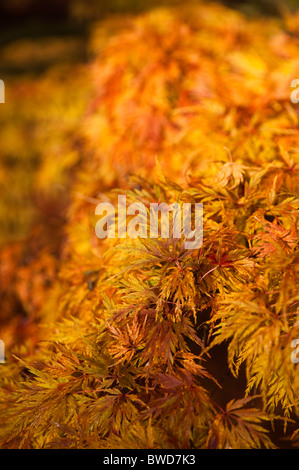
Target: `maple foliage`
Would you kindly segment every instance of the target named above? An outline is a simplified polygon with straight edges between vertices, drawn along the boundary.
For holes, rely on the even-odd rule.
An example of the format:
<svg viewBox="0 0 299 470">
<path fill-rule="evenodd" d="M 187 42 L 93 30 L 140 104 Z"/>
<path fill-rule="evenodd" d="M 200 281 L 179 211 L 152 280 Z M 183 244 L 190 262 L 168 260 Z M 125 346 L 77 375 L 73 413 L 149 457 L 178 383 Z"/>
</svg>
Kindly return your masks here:
<svg viewBox="0 0 299 470">
<path fill-rule="evenodd" d="M 91 56 L 90 64 L 50 69 L 42 77 L 11 85 L 0 131 L 2 141 L 0 179 L 5 195 L 0 221 L 7 225 L 7 233 L 1 233 L 1 291 L 0 334 L 6 345 L 7 361 L 1 366 L 0 397 L 0 435 L 2 448 L 275 448 L 285 442 L 298 448 L 299 388 L 298 366 L 290 360 L 292 339 L 299 338 L 298 284 L 299 280 L 298 227 L 299 192 L 298 107 L 290 103 L 290 83 L 299 72 L 298 12 L 291 23 L 289 16 L 279 20 L 251 20 L 219 4 L 156 9 L 141 16 L 109 20 L 96 25 L 90 41 Z M 141 202 L 148 208 L 152 202 L 204 203 L 204 231 L 201 249 L 184 250 L 184 238 L 98 239 L 95 234 L 95 206 L 104 200 L 117 204 L 117 194 L 126 194 L 128 202 Z M 228 365 L 228 384 L 218 363 L 217 350 L 222 352 Z M 15 220 L 10 208 L 18 206 L 23 218 Z M 18 174 L 18 191 L 8 191 Z M 16 97 L 25 90 L 25 102 L 19 103 Z M 46 107 L 39 106 L 39 100 L 28 105 L 37 95 Z M 277 434 L 281 421 L 284 427 L 283 436 Z M 9 157 L 14 156 L 16 174 Z M 14 121 L 17 108 L 20 120 Z"/>
</svg>

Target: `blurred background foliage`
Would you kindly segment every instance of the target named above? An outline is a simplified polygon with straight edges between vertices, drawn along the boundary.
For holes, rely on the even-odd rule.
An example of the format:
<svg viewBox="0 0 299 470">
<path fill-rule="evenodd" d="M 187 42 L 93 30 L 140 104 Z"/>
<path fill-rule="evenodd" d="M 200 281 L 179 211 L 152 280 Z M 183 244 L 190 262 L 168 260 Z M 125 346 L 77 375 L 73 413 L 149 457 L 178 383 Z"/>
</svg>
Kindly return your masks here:
<svg viewBox="0 0 299 470">
<path fill-rule="evenodd" d="M 1 0 L 0 5 L 0 77 L 6 83 L 6 106 L 1 106 L 0 121 L 0 187 L 1 191 L 0 212 L 1 233 L 0 246 L 7 241 L 24 239 L 36 218 L 46 216 L 49 222 L 52 213 L 59 214 L 68 203 L 52 183 L 65 184 L 70 171 L 80 160 L 80 154 L 74 151 L 74 125 L 84 111 L 88 98 L 92 92 L 86 66 L 99 52 L 93 48 L 94 31 L 98 31 L 98 25 L 105 21 L 107 34 L 110 34 L 107 22 L 119 19 L 121 24 L 125 15 L 137 14 L 158 6 L 181 5 L 186 3 L 179 0 L 94 0 L 53 0 L 49 3 L 38 0 Z M 292 14 L 299 5 L 299 0 L 255 0 L 249 1 L 227 0 L 220 2 L 249 16 L 272 17 L 287 16 L 292 34 L 298 34 L 299 25 L 292 25 Z M 53 155 L 64 157 L 58 158 L 56 166 L 51 165 Z M 54 203 L 55 210 L 51 209 L 50 218 L 48 212 Z M 60 222 L 54 215 L 54 225 Z M 56 133 L 55 140 L 47 138 Z M 199 3 L 195 0 L 191 0 L 187 3 Z M 51 196 L 48 190 L 51 186 Z"/>
<path fill-rule="evenodd" d="M 53 0 L 49 2 L 44 2 L 40 0 L 1 0 L 0 5 L 0 74 L 38 71 L 60 61 L 86 60 L 88 52 L 88 37 L 93 23 L 114 15 L 125 14 L 136 14 L 160 6 L 185 4 L 186 2 L 179 0 L 112 0 L 108 2 L 102 0 Z M 277 16 L 288 10 L 292 13 L 299 5 L 299 0 L 254 0 L 248 1 L 224 0 L 220 3 L 251 16 L 264 15 L 270 15 Z M 189 3 L 197 3 L 197 0 L 189 0 Z M 205 3 L 213 3 L 208 0 Z"/>
<path fill-rule="evenodd" d="M 108 2 L 101 0 L 53 0 L 49 3 L 38 0 L 1 0 L 0 5 L 0 78 L 6 82 L 6 106 L 1 106 L 0 123 L 1 157 L 0 174 L 1 199 L 0 204 L 0 219 L 1 225 L 0 246 L 4 241 L 22 239 L 27 235 L 34 219 L 46 213 L 47 221 L 52 220 L 48 213 L 54 198 L 55 214 L 60 213 L 60 209 L 67 204 L 63 197 L 52 189 L 50 202 L 47 194 L 41 198 L 42 181 L 49 187 L 53 181 L 63 184 L 69 169 L 79 162 L 79 155 L 73 149 L 73 144 L 68 148 L 68 138 L 73 143 L 75 138 L 71 133 L 72 126 L 81 116 L 90 91 L 84 67 L 97 52 L 92 49 L 92 40 L 94 27 L 103 21 L 119 17 L 121 23 L 125 14 L 136 14 L 158 6 L 169 5 L 181 5 L 186 3 L 179 0 L 112 0 Z M 299 0 L 274 1 L 270 0 L 258 0 L 248 1 L 228 0 L 221 3 L 252 16 L 276 16 L 287 15 L 292 22 L 292 13 L 299 5 Z M 54 155 L 61 155 L 63 151 L 64 156 L 55 167 L 50 163 Z M 55 142 L 47 136 L 56 131 Z M 187 3 L 198 3 L 196 0 Z"/>
<path fill-rule="evenodd" d="M 109 28 L 119 27 L 126 15 L 137 14 L 158 6 L 171 5 L 183 5 L 187 2 L 176 0 L 112 0 L 108 2 L 101 0 L 53 0 L 49 3 L 38 0 L 1 0 L 0 5 L 0 77 L 6 83 L 6 105 L 0 108 L 0 225 L 0 248 L 4 243 L 22 240 L 28 236 L 32 227 L 38 225 L 50 235 L 46 235 L 45 245 L 54 245 L 54 254 L 57 247 L 52 232 L 53 226 L 56 237 L 63 220 L 69 196 L 60 189 L 73 176 L 73 171 L 80 163 L 80 143 L 76 133 L 77 126 L 93 93 L 93 85 L 90 79 L 88 65 L 98 54 L 99 41 L 98 34 L 109 35 Z M 299 5 L 299 0 L 258 0 L 248 1 L 228 0 L 221 3 L 250 16 L 267 17 L 288 16 L 283 25 L 289 25 L 291 34 L 298 34 L 299 26 L 291 21 L 298 22 L 298 16 L 293 18 L 292 13 Z M 97 37 L 95 50 L 93 43 L 95 32 Z M 106 28 L 99 28 L 102 22 Z M 199 3 L 191 0 L 187 3 Z M 54 157 L 57 163 L 52 164 Z"/>
</svg>

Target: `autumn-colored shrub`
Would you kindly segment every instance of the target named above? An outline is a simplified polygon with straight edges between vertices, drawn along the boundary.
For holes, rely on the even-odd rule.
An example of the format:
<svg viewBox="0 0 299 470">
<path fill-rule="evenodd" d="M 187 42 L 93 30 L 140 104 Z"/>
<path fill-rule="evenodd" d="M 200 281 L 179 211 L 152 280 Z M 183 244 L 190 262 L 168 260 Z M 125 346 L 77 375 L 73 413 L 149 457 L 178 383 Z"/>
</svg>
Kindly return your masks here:
<svg viewBox="0 0 299 470">
<path fill-rule="evenodd" d="M 91 61 L 69 75 L 73 66 L 47 72 L 43 78 L 27 80 L 27 103 L 18 102 L 21 84 L 13 84 L 0 134 L 2 140 L 0 177 L 5 191 L 1 221 L 5 226 L 9 216 L 13 222 L 1 242 L 1 297 L 5 304 L 0 317 L 7 358 L 1 366 L 1 448 L 265 448 L 298 446 L 299 378 L 298 365 L 291 361 L 291 341 L 299 336 L 298 290 L 299 272 L 298 235 L 299 183 L 298 106 L 290 101 L 291 81 L 299 76 L 299 14 L 279 20 L 249 19 L 218 4 L 202 4 L 195 6 L 154 10 L 141 16 L 109 20 L 95 26 L 90 42 Z M 126 194 L 128 202 L 203 203 L 204 211 L 204 235 L 201 249 L 185 250 L 181 239 L 97 239 L 95 207 L 101 200 L 116 203 L 118 194 Z M 24 220 L 16 220 L 13 212 L 20 194 Z M 12 155 L 21 179 L 13 185 Z M 18 107 L 19 122 L 12 121 Z M 12 244 L 10 238 L 22 231 Z"/>
</svg>

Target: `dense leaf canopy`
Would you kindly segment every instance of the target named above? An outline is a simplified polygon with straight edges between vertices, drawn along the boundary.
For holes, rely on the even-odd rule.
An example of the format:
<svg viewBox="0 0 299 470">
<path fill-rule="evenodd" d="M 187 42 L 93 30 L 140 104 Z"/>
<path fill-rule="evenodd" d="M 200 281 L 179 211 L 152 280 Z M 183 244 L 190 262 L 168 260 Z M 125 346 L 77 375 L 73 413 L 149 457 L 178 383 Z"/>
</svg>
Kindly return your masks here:
<svg viewBox="0 0 299 470">
<path fill-rule="evenodd" d="M 299 391 L 299 366 L 291 360 L 291 342 L 299 336 L 299 254 L 298 250 L 299 168 L 299 106 L 290 102 L 291 81 L 299 77 L 299 14 L 278 19 L 250 19 L 220 5 L 203 3 L 195 6 L 157 9 L 137 17 L 114 18 L 97 24 L 90 39 L 90 63 L 57 65 L 40 76 L 13 80 L 6 86 L 6 103 L 1 107 L 0 136 L 1 233 L 0 238 L 0 334 L 6 346 L 6 363 L 0 365 L 0 435 L 2 448 L 268 448 L 298 445 Z M 201 249 L 184 250 L 183 238 L 97 239 L 95 232 L 97 203 L 108 201 L 117 204 L 117 194 L 126 194 L 128 202 L 141 202 L 147 207 L 154 202 L 204 203 L 204 234 Z"/>
</svg>

